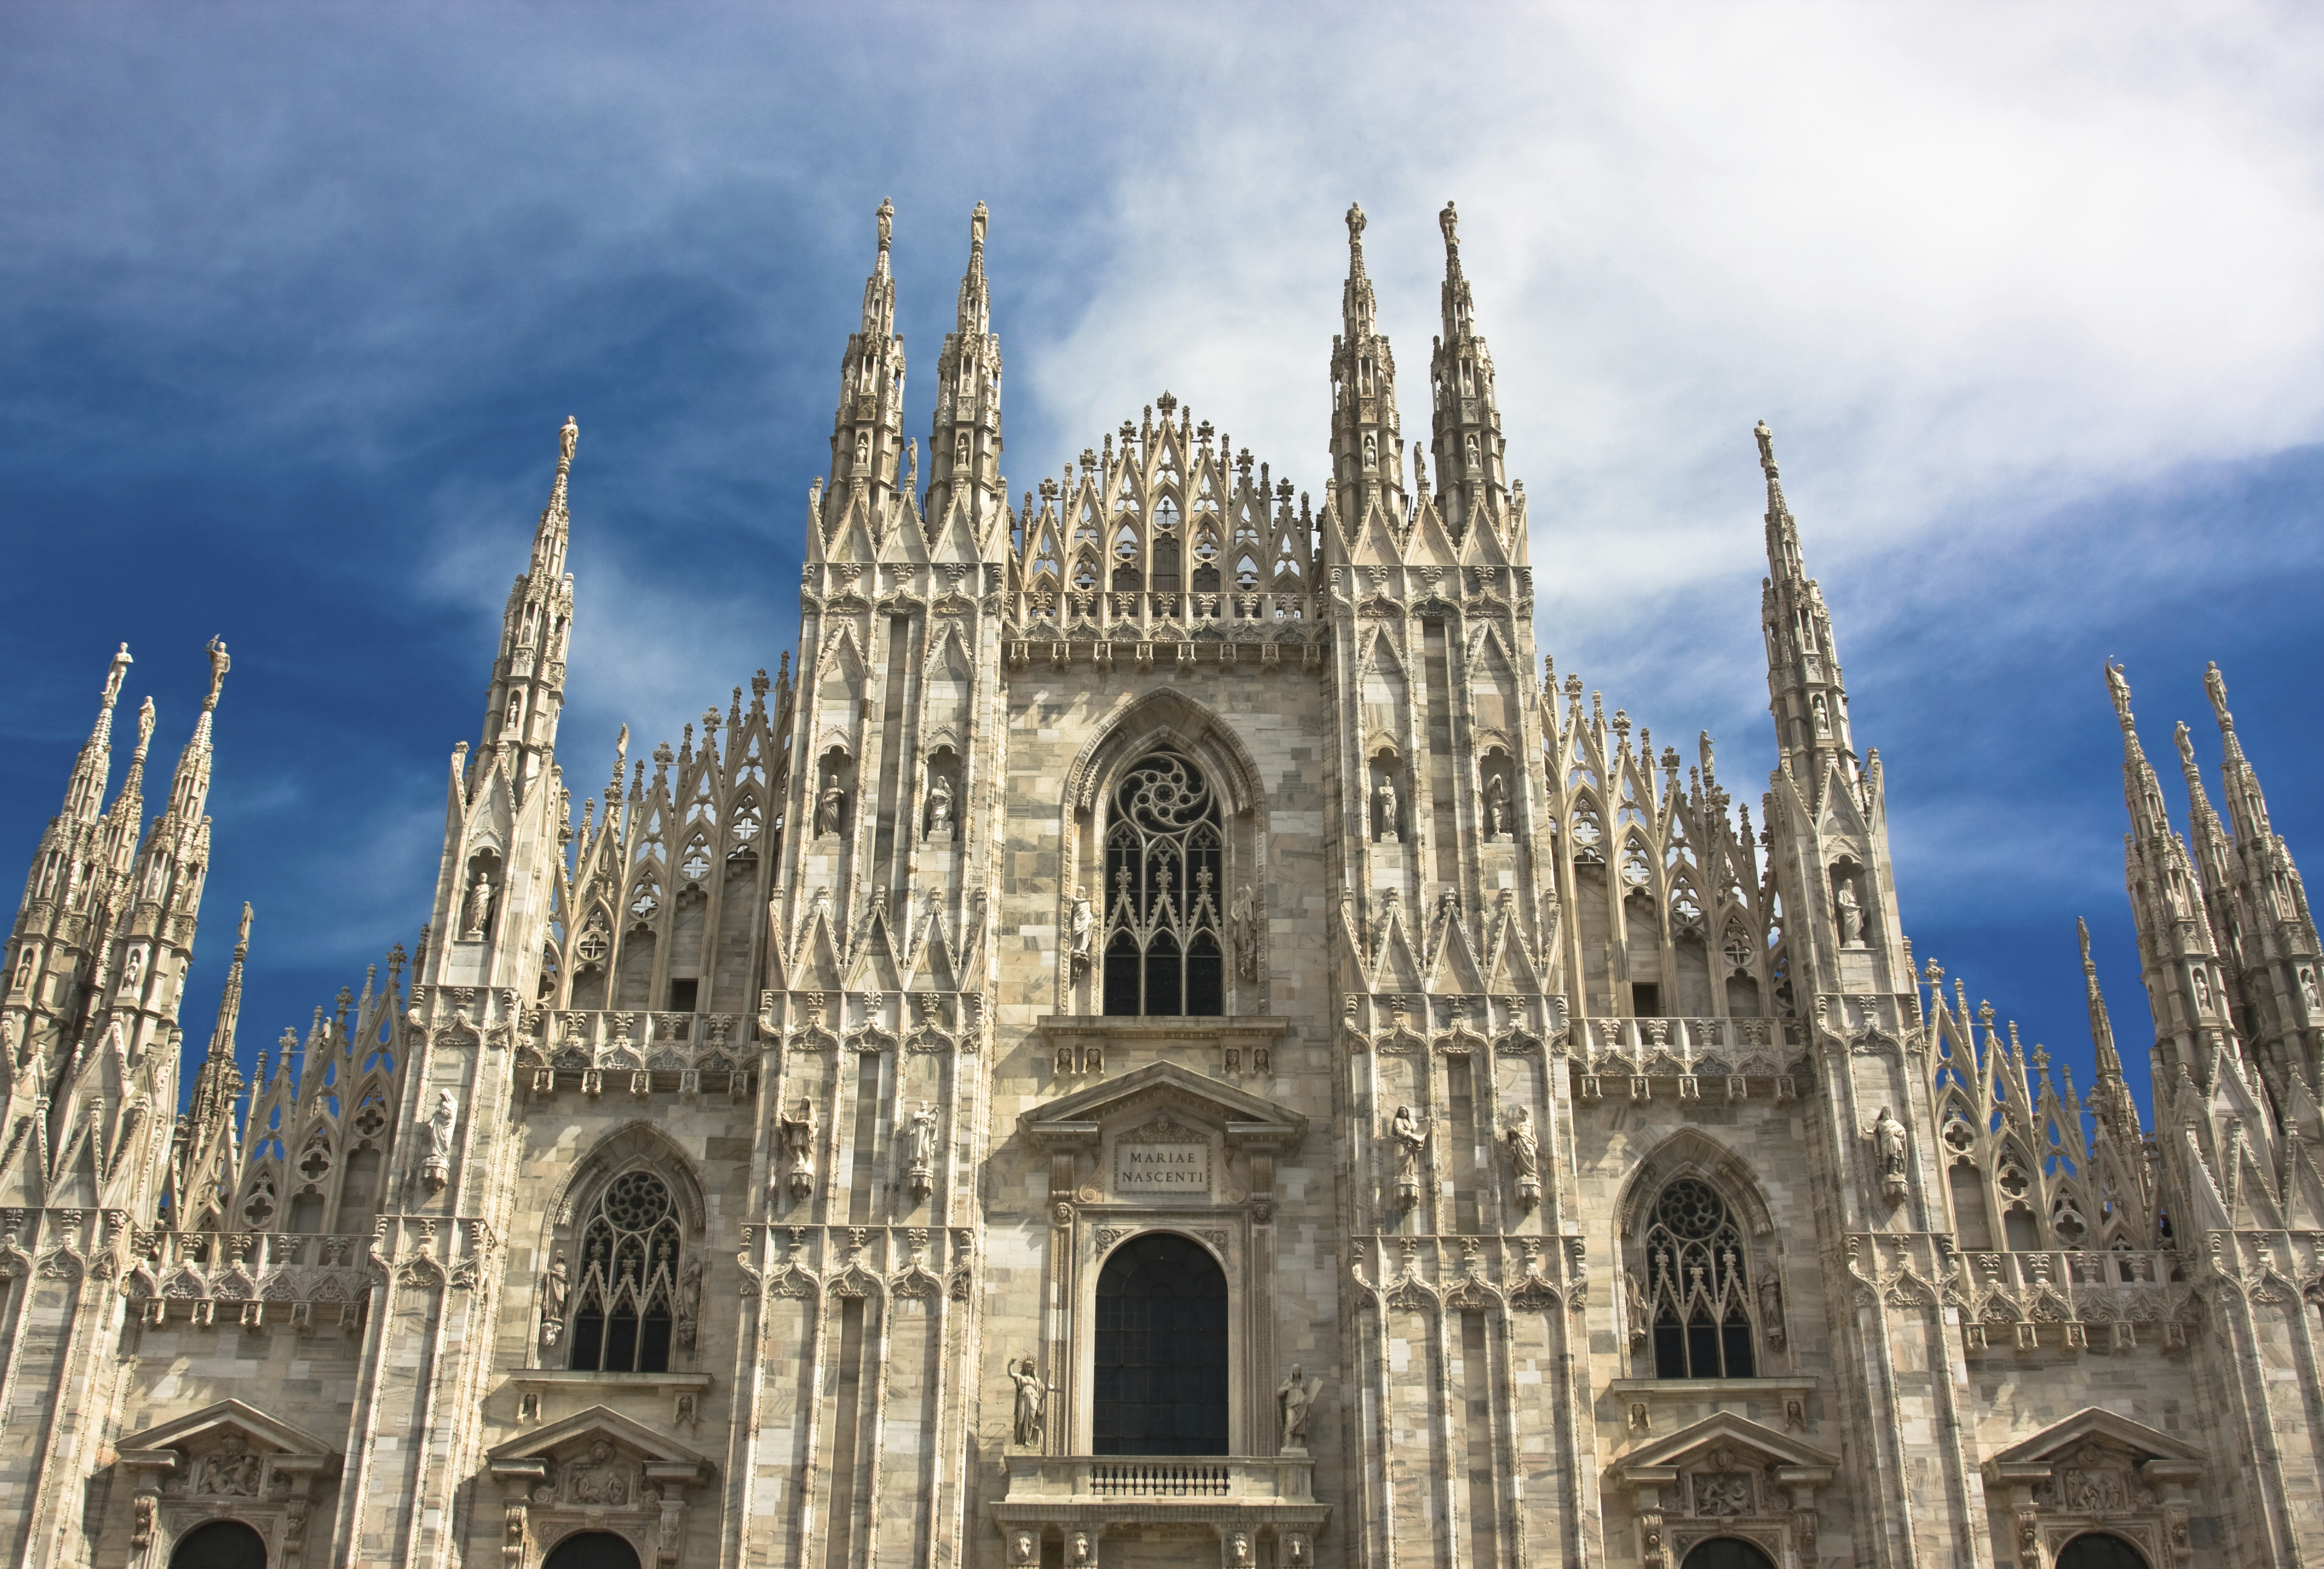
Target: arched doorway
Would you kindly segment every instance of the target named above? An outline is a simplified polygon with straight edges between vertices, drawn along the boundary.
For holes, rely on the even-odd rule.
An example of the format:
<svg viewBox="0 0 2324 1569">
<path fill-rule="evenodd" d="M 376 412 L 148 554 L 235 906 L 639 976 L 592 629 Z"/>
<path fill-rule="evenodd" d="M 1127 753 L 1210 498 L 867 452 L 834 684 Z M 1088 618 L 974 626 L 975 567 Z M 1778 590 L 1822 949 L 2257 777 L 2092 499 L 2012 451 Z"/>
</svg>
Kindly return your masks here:
<svg viewBox="0 0 2324 1569">
<path fill-rule="evenodd" d="M 2056 1569 L 2149 1569 L 2147 1558 L 2124 1538 L 2107 1532 L 2092 1532 L 2073 1538 L 2055 1559 Z"/>
<path fill-rule="evenodd" d="M 1155 1232 L 1134 1238 L 1108 1255 L 1098 1281 L 1095 1315 L 1093 1452 L 1099 1454 L 1222 1455 L 1228 1453 L 1228 1295 L 1225 1276 L 1213 1256 L 1193 1238 Z"/>
<path fill-rule="evenodd" d="M 547 1557 L 541 1569 L 641 1569 L 641 1561 L 634 1548 L 625 1538 L 612 1532 L 586 1531 L 565 1537 Z"/>
<path fill-rule="evenodd" d="M 1689 1551 L 1681 1569 L 1776 1569 L 1774 1561 L 1759 1548 L 1746 1541 L 1730 1537 L 1720 1537 L 1702 1542 Z"/>
<path fill-rule="evenodd" d="M 240 1521 L 224 1520 L 205 1523 L 181 1537 L 170 1556 L 170 1569 L 264 1569 L 268 1560 L 264 1540 L 254 1527 Z"/>
</svg>

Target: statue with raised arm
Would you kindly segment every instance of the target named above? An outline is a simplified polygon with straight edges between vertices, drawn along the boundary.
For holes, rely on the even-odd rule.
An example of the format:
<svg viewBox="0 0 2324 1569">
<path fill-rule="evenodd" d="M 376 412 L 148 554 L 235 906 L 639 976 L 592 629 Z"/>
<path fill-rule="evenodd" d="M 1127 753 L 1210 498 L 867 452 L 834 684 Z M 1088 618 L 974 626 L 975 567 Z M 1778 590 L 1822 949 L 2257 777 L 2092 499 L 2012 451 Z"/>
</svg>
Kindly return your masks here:
<svg viewBox="0 0 2324 1569">
<path fill-rule="evenodd" d="M 1427 1141 L 1427 1132 L 1409 1105 L 1399 1105 L 1393 1116 L 1390 1127 L 1390 1138 L 1396 1147 L 1398 1161 L 1398 1181 L 1404 1184 L 1417 1183 L 1420 1163 Z"/>
<path fill-rule="evenodd" d="M 1013 1440 L 1021 1447 L 1038 1449 L 1044 1442 L 1044 1415 L 1047 1389 L 1031 1357 L 1010 1361 L 1007 1370 L 1016 1389 Z"/>
</svg>

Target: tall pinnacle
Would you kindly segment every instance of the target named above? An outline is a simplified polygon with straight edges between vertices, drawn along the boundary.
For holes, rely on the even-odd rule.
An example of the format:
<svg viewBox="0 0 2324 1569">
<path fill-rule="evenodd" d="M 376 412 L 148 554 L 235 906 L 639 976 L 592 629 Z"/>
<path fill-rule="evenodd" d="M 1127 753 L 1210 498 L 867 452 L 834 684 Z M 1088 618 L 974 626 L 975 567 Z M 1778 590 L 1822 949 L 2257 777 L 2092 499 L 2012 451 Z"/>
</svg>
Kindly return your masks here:
<svg viewBox="0 0 2324 1569">
<path fill-rule="evenodd" d="M 1388 340 L 1376 331 L 1376 303 L 1372 285 L 1365 271 L 1361 239 L 1368 222 L 1360 206 L 1352 204 L 1346 214 L 1350 247 L 1350 269 L 1343 290 L 1343 332 L 1333 340 L 1332 367 L 1333 399 L 1332 444 L 1335 503 L 1343 529 L 1360 530 L 1372 507 L 1380 507 L 1392 527 L 1401 530 L 1406 523 L 1400 427 L 1394 394 L 1395 365 Z"/>
<path fill-rule="evenodd" d="M 2078 917 L 2077 923 L 2082 966 L 2086 979 L 2087 1004 L 2095 1053 L 2098 1081 L 2100 1084 L 2122 1079 L 2122 1066 L 2110 1026 L 2110 1021 L 2098 979 L 2087 922 Z"/>
<path fill-rule="evenodd" d="M 63 815 L 69 819 L 93 823 L 98 816 L 109 769 L 111 730 L 118 697 L 133 658 L 124 641 L 110 662 L 101 692 L 100 706 L 89 736 L 81 750 L 66 792 Z"/>
<path fill-rule="evenodd" d="M 537 575 L 553 578 L 562 572 L 569 535 L 567 489 L 570 470 L 578 436 L 577 421 L 570 414 L 558 433 L 559 454 L 549 497 L 540 521 L 532 555 L 532 571 Z"/>
<path fill-rule="evenodd" d="M 1377 309 L 1374 291 L 1365 268 L 1361 236 L 1369 222 L 1360 204 L 1351 204 L 1345 216 L 1350 239 L 1350 271 L 1343 288 L 1343 326 L 1350 339 L 1372 332 Z"/>
<path fill-rule="evenodd" d="M 990 291 L 983 262 L 989 211 L 980 200 L 970 216 L 970 254 L 958 294 L 955 328 L 945 336 L 937 367 L 938 389 L 928 448 L 930 475 L 924 521 L 933 539 L 956 503 L 965 508 L 973 526 L 1004 499 L 998 465 L 1001 448 L 1000 338 L 991 328 Z"/>
<path fill-rule="evenodd" d="M 822 503 L 834 514 L 860 501 L 875 532 L 884 526 L 885 509 L 902 448 L 899 412 L 905 366 L 901 337 L 895 333 L 896 289 L 890 265 L 894 207 L 884 198 L 876 214 L 878 245 L 873 271 L 866 281 L 860 327 L 850 337 L 843 357 L 841 388 L 835 416 L 830 491 Z"/>
<path fill-rule="evenodd" d="M 1826 766 L 1833 763 L 1851 781 L 1857 775 L 1846 693 L 1829 613 L 1816 582 L 1806 575 L 1796 526 L 1782 492 L 1770 427 L 1762 420 L 1754 428 L 1767 488 L 1766 541 L 1769 574 L 1763 586 L 1763 617 L 1769 649 L 1771 709 L 1775 717 L 1779 744 L 1787 765 L 1818 789 Z"/>
<path fill-rule="evenodd" d="M 1508 495 L 1501 421 L 1498 409 L 1491 357 L 1485 340 L 1474 331 L 1472 291 L 1461 265 L 1457 210 L 1450 200 L 1438 217 L 1446 253 L 1446 272 L 1441 290 L 1442 333 L 1434 342 L 1431 371 L 1434 399 L 1434 455 L 1438 498 L 1448 525 L 1457 538 L 1465 534 L 1473 517 L 1501 518 Z"/>
</svg>

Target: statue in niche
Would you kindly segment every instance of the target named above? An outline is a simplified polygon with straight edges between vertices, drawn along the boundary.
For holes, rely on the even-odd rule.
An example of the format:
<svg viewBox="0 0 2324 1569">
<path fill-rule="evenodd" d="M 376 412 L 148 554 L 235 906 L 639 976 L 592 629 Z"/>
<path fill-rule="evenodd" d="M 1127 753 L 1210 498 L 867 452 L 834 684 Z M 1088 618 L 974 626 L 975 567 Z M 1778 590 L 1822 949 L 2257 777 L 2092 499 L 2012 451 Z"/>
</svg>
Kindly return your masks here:
<svg viewBox="0 0 2324 1569">
<path fill-rule="evenodd" d="M 1420 1162 L 1427 1142 L 1427 1131 L 1408 1105 L 1399 1105 L 1391 1119 L 1390 1136 L 1397 1153 L 1399 1183 L 1407 1186 L 1416 1184 L 1419 1178 Z"/>
<path fill-rule="evenodd" d="M 932 1168 L 936 1158 L 938 1120 L 934 1103 L 927 1102 L 913 1117 L 908 1134 L 909 1166 L 916 1170 L 925 1171 Z"/>
<path fill-rule="evenodd" d="M 1090 962 L 1093 919 L 1092 907 L 1084 886 L 1076 885 L 1074 891 L 1069 923 L 1069 951 L 1076 969 L 1085 968 Z"/>
<path fill-rule="evenodd" d="M 1770 1278 L 1762 1281 L 1757 1291 L 1761 1315 L 1761 1329 L 1770 1345 L 1778 1348 L 1783 1345 L 1784 1338 L 1782 1314 L 1782 1288 L 1776 1280 Z"/>
<path fill-rule="evenodd" d="M 953 792 L 947 776 L 938 773 L 933 782 L 927 808 L 926 839 L 937 843 L 949 842 L 952 837 L 953 819 Z"/>
<path fill-rule="evenodd" d="M 1906 1166 L 1906 1130 L 1892 1114 L 1890 1108 L 1884 1105 L 1878 1111 L 1869 1131 L 1885 1183 L 1901 1187 L 1904 1180 Z"/>
<path fill-rule="evenodd" d="M 1397 794 L 1387 774 L 1382 774 L 1376 786 L 1374 797 L 1379 817 L 1379 825 L 1375 836 L 1375 843 L 1398 843 Z"/>
<path fill-rule="evenodd" d="M 788 1185 L 794 1197 L 804 1197 L 812 1188 L 814 1144 L 816 1132 L 816 1121 L 811 1102 L 802 1097 L 794 1115 L 779 1115 L 779 1127 L 782 1148 L 788 1163 Z"/>
<path fill-rule="evenodd" d="M 1843 947 L 1861 947 L 1865 946 L 1865 918 L 1857 893 L 1853 878 L 1841 873 L 1836 879 L 1835 904 Z"/>
<path fill-rule="evenodd" d="M 134 992 L 142 983 L 144 955 L 142 948 L 132 948 L 127 955 L 124 963 L 123 981 L 123 989 Z"/>
<path fill-rule="evenodd" d="M 1014 1440 L 1020 1447 L 1038 1449 L 1044 1442 L 1044 1416 L 1047 1389 L 1031 1357 L 1009 1361 L 1007 1371 L 1016 1389 L 1014 1412 Z"/>
<path fill-rule="evenodd" d="M 1243 980 L 1255 980 L 1257 974 L 1257 928 L 1254 894 L 1250 886 L 1246 885 L 1239 892 L 1234 902 L 1231 918 L 1233 945 L 1237 975 Z"/>
<path fill-rule="evenodd" d="M 1505 1135 L 1514 1172 L 1523 1181 L 1536 1180 L 1538 1177 L 1538 1137 L 1530 1108 L 1520 1107 Z"/>
<path fill-rule="evenodd" d="M 540 1344 L 544 1350 L 553 1348 L 560 1339 L 569 1296 L 569 1271 L 565 1254 L 560 1251 L 555 1257 L 543 1277 L 540 1334 Z"/>
<path fill-rule="evenodd" d="M 1302 1365 L 1295 1364 L 1277 1392 L 1282 1449 L 1287 1452 L 1305 1451 L 1310 1413 L 1314 1395 L 1314 1384 L 1305 1379 Z"/>
<path fill-rule="evenodd" d="M 199 1491 L 212 1495 L 257 1498 L 261 1490 L 263 1457 L 250 1450 L 242 1434 L 230 1432 L 224 1437 L 217 1450 L 203 1459 Z"/>
<path fill-rule="evenodd" d="M 462 941 L 482 941 L 484 937 L 492 903 L 493 887 L 488 868 L 479 867 L 465 900 L 462 919 Z"/>
<path fill-rule="evenodd" d="M 840 834 L 845 798 L 837 771 L 827 772 L 825 785 L 818 799 L 815 820 L 816 836 L 835 836 Z"/>
<path fill-rule="evenodd" d="M 1378 448 L 1376 436 L 1368 431 L 1364 438 L 1364 466 L 1368 471 L 1378 467 Z"/>
<path fill-rule="evenodd" d="M 1489 776 L 1483 794 L 1488 835 L 1496 839 L 1508 835 L 1510 832 L 1506 786 L 1500 774 Z"/>
<path fill-rule="evenodd" d="M 695 1343 L 699 1316 L 704 1264 L 699 1255 L 689 1252 L 681 1268 L 678 1283 L 677 1320 L 677 1337 L 681 1349 L 692 1350 Z"/>
<path fill-rule="evenodd" d="M 2303 999 L 2311 1014 L 2324 1010 L 2324 995 L 2319 995 L 2317 975 L 2313 968 L 2303 966 L 2299 970 L 2299 980 Z"/>
<path fill-rule="evenodd" d="M 452 1148 L 459 1113 L 458 1102 L 450 1088 L 440 1089 L 435 1108 L 427 1125 L 429 1160 L 434 1163 L 447 1162 Z"/>
<path fill-rule="evenodd" d="M 504 720 L 504 732 L 513 740 L 521 724 L 522 707 L 521 696 L 513 692 L 510 695 Z"/>
<path fill-rule="evenodd" d="M 1821 694 L 1816 694 L 1812 700 L 1812 710 L 1814 731 L 1818 736 L 1828 737 L 1831 734 L 1830 714 L 1827 701 Z"/>
</svg>

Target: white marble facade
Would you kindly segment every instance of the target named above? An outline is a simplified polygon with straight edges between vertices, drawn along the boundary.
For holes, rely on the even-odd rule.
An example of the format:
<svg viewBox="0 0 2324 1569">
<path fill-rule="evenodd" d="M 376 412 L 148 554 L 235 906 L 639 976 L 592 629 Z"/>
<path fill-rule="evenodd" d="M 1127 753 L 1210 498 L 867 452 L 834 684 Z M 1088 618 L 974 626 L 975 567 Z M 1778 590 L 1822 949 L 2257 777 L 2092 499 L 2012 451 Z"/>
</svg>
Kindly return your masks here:
<svg viewBox="0 0 2324 1569">
<path fill-rule="evenodd" d="M 242 1080 L 232 1050 L 248 921 L 188 1115 L 179 1120 L 179 998 L 206 865 L 211 697 L 150 832 L 141 792 L 151 705 L 122 793 L 104 801 L 125 651 L 28 879 L 0 993 L 8 1131 L 0 1172 L 0 1543 L 22 1564 L 1040 1565 L 1526 1569 L 1529 1565 L 2267 1565 L 2324 1555 L 2317 1302 L 2324 1294 L 2317 930 L 2213 678 L 2228 800 L 2215 812 L 2179 728 L 2191 810 L 2181 835 L 2141 747 L 2120 671 L 2131 864 L 2163 1103 L 2146 1134 L 2090 971 L 2099 1077 L 2080 1098 L 1908 946 L 1893 880 L 1878 752 L 1857 743 L 1831 627 L 1760 427 L 1769 571 L 1762 606 L 1779 762 L 1756 808 L 1729 797 L 1706 734 L 1688 759 L 1536 656 L 1527 531 L 1450 208 L 1429 445 L 1406 449 L 1353 208 L 1325 484 L 1305 494 L 1167 393 L 1013 503 L 1000 471 L 1001 364 L 987 302 L 980 206 L 926 450 L 905 442 L 886 207 L 860 329 L 845 346 L 829 475 L 810 493 L 799 648 L 648 755 L 618 744 L 604 789 L 576 804 L 556 743 L 576 588 L 565 568 L 575 425 L 507 614 L 478 748 L 451 754 L 439 885 L 425 931 Z M 1133 1355 L 1126 1314 L 1181 1325 Z"/>
</svg>

